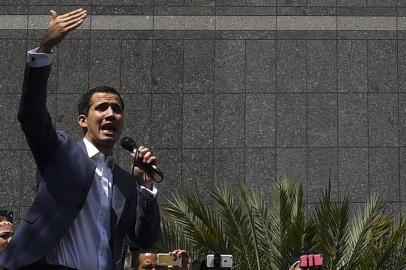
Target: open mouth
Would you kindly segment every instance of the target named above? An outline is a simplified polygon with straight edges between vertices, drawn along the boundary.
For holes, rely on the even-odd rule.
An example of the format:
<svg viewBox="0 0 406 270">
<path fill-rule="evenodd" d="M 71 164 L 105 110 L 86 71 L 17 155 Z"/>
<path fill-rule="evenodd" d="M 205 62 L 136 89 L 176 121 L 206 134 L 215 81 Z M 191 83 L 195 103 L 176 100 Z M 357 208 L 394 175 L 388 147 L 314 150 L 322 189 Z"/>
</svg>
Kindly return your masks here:
<svg viewBox="0 0 406 270">
<path fill-rule="evenodd" d="M 116 127 L 111 123 L 106 123 L 108 124 L 103 124 L 101 127 L 102 133 L 108 135 L 112 135 L 116 131 Z"/>
</svg>

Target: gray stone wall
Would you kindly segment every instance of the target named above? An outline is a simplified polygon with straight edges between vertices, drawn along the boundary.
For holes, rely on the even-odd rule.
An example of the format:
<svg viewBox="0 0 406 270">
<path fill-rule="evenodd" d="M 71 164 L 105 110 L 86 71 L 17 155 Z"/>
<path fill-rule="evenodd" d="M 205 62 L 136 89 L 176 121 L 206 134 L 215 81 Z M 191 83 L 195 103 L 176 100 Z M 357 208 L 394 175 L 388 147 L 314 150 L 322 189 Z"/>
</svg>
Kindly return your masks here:
<svg viewBox="0 0 406 270">
<path fill-rule="evenodd" d="M 16 112 L 21 91 L 26 50 L 37 45 L 47 26 L 49 8 L 61 13 L 79 7 L 87 9 L 90 15 L 84 25 L 70 36 L 56 49 L 49 86 L 49 109 L 56 127 L 79 139 L 82 134 L 76 123 L 76 102 L 81 93 L 90 87 L 103 84 L 110 84 L 122 91 L 126 104 L 126 125 L 124 134 L 133 136 L 138 143 L 152 147 L 160 158 L 160 165 L 167 176 L 165 182 L 159 185 L 162 203 L 176 190 L 205 194 L 207 187 L 224 183 L 235 185 L 241 183 L 268 192 L 271 184 L 282 174 L 295 176 L 303 183 L 307 203 L 313 203 L 330 178 L 334 199 L 339 200 L 348 195 L 354 207 L 362 204 L 371 192 L 379 191 L 389 203 L 388 208 L 398 215 L 405 211 L 406 139 L 406 1 L 401 0 L 123 0 L 0 0 L 0 111 L 2 127 L 0 131 L 0 208 L 14 210 L 17 220 L 31 204 L 35 191 L 34 163 L 16 119 Z M 117 148 L 116 153 L 121 164 L 129 166 L 127 154 Z"/>
</svg>

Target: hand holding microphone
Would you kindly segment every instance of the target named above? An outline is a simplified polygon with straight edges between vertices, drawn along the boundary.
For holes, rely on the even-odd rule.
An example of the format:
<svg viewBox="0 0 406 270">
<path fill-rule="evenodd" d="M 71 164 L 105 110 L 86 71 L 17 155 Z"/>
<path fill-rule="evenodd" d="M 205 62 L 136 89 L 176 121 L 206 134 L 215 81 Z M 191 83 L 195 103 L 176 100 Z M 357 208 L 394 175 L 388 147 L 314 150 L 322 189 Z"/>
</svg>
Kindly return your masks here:
<svg viewBox="0 0 406 270">
<path fill-rule="evenodd" d="M 133 174 L 139 180 L 140 184 L 148 188 L 152 188 L 153 181 L 160 182 L 163 180 L 163 174 L 161 170 L 155 165 L 156 157 L 149 149 L 142 146 L 138 147 L 134 140 L 131 138 L 126 136 L 121 139 L 120 143 L 123 148 L 128 151 L 132 153 L 131 155 L 133 159 L 133 169 L 132 167 Z"/>
</svg>

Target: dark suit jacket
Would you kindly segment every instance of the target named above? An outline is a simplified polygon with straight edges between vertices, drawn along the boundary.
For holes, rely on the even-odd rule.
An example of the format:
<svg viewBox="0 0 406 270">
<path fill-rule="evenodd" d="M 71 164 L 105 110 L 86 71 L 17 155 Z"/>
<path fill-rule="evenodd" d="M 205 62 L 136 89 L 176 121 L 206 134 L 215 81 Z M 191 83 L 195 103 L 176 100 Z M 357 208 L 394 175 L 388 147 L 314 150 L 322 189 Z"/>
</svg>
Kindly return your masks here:
<svg viewBox="0 0 406 270">
<path fill-rule="evenodd" d="M 50 66 L 38 68 L 31 68 L 27 66 L 25 72 L 24 85 L 18 115 L 19 120 L 29 146 L 37 165 L 40 179 L 38 186 L 38 190 L 32 205 L 21 221 L 9 245 L 0 257 L 0 264 L 8 269 L 17 269 L 35 262 L 42 258 L 56 245 L 73 222 L 86 201 L 87 195 L 93 181 L 96 164 L 88 156 L 83 142 L 75 142 L 64 133 L 56 132 L 46 107 L 47 85 L 50 70 Z M 146 248 L 151 247 L 157 238 L 159 229 L 159 212 L 158 205 L 155 199 L 151 199 L 137 191 L 136 181 L 125 171 L 116 165 L 113 170 L 112 206 L 110 210 L 111 232 L 110 246 L 112 250 L 114 269 L 121 269 L 123 239 L 126 235 L 139 246 Z"/>
</svg>

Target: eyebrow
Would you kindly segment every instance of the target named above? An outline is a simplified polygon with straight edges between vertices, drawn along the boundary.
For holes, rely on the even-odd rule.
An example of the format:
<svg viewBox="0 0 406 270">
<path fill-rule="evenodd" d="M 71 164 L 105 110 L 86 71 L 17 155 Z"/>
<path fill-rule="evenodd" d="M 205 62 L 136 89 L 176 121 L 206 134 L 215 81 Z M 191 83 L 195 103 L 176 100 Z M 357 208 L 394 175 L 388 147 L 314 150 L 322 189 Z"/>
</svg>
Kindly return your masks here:
<svg viewBox="0 0 406 270">
<path fill-rule="evenodd" d="M 107 104 L 110 105 L 110 104 L 119 105 L 121 108 L 121 104 L 118 100 L 117 102 L 113 102 L 103 101 L 105 102 L 95 103 L 93 104 L 96 106 Z"/>
</svg>

